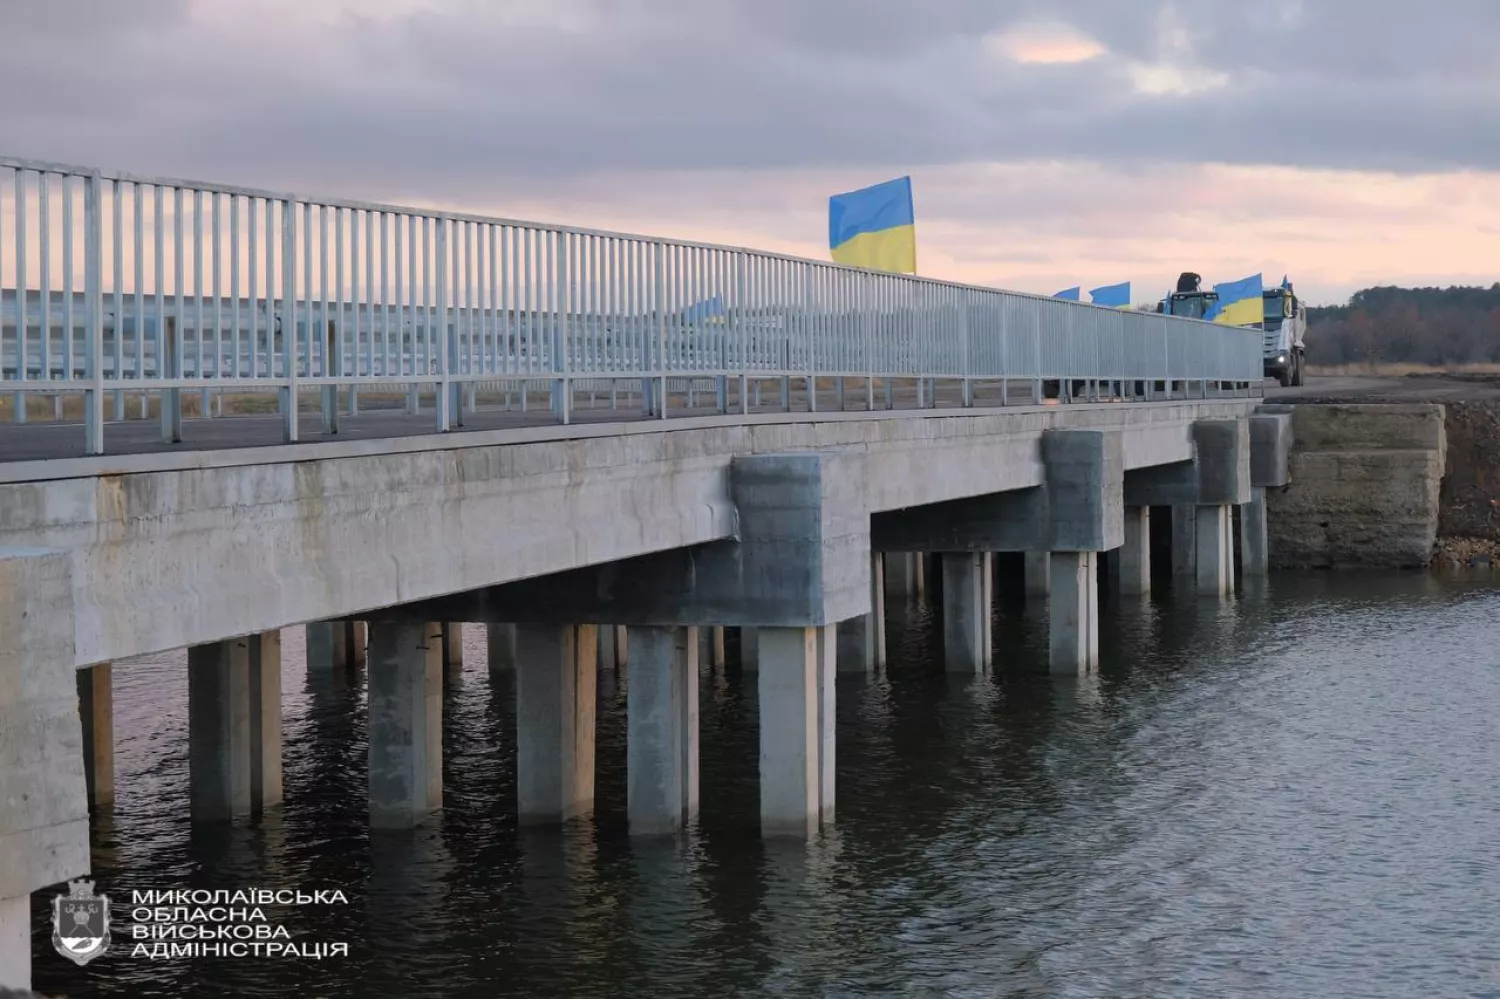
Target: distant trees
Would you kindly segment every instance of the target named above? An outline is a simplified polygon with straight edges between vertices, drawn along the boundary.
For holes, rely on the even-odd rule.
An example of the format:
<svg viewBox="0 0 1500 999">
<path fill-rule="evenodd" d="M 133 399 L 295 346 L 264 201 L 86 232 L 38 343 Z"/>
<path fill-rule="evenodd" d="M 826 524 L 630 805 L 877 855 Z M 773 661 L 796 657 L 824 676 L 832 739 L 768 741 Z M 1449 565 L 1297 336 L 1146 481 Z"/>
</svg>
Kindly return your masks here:
<svg viewBox="0 0 1500 999">
<path fill-rule="evenodd" d="M 1356 292 L 1347 305 L 1308 309 L 1307 353 L 1310 364 L 1409 363 L 1442 366 L 1475 363 L 1500 363 L 1500 281 L 1489 287 L 1418 288 L 1376 287 Z"/>
</svg>

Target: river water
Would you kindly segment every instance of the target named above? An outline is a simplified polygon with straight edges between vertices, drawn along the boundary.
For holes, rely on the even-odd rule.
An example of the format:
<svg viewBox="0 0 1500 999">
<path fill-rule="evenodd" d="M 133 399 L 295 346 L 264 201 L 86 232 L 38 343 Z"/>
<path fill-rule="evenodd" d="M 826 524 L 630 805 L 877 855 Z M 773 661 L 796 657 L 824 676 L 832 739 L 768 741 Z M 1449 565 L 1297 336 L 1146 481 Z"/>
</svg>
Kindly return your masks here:
<svg viewBox="0 0 1500 999">
<path fill-rule="evenodd" d="M 145 960 L 119 925 L 111 951 L 81 971 L 57 956 L 38 928 L 36 988 L 51 995 L 527 996 L 1308 997 L 1500 996 L 1500 586 L 1421 574 L 1275 576 L 1267 588 L 1223 604 L 1171 598 L 1105 603 L 1098 676 L 1063 681 L 1034 673 L 1045 639 L 1042 621 L 1004 605 L 995 628 L 1001 663 L 989 678 L 945 676 L 935 655 L 941 633 L 930 609 L 892 607 L 891 665 L 880 678 L 839 677 L 836 829 L 811 844 L 763 843 L 757 834 L 757 704 L 735 667 L 702 673 L 701 825 L 675 842 L 631 842 L 625 831 L 625 679 L 600 672 L 596 820 L 563 830 L 516 829 L 512 679 L 487 677 L 482 629 L 470 627 L 465 676 L 445 705 L 445 811 L 417 833 L 370 835 L 364 823 L 365 723 L 361 682 L 308 684 L 299 628 L 285 633 L 286 807 L 263 822 L 230 829 L 194 830 L 188 820 L 186 682 L 180 653 L 115 667 L 118 805 L 114 817 L 94 822 L 94 876 L 121 916 L 132 889 L 342 888 L 348 904 L 267 908 L 268 918 L 304 941 L 348 941 L 349 958 Z M 36 896 L 39 928 L 50 896 Z"/>
</svg>

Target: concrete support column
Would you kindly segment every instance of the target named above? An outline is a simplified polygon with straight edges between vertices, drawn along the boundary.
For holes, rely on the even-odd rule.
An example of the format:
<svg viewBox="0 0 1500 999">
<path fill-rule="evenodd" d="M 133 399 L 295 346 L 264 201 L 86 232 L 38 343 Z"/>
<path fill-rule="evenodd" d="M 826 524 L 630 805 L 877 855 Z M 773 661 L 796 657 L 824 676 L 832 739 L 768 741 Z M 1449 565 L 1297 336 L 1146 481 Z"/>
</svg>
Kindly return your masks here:
<svg viewBox="0 0 1500 999">
<path fill-rule="evenodd" d="M 1129 596 L 1148 595 L 1151 589 L 1150 506 L 1126 507 L 1124 517 L 1124 542 L 1113 561 L 1119 594 Z"/>
<path fill-rule="evenodd" d="M 915 589 L 915 594 L 918 600 L 925 599 L 927 590 L 927 583 L 928 569 L 931 558 L 930 553 L 917 552 L 912 554 L 912 558 Z"/>
<path fill-rule="evenodd" d="M 884 668 L 886 660 L 885 617 L 885 585 L 883 577 L 883 556 L 877 552 L 871 555 L 871 613 L 838 623 L 837 669 L 842 672 L 872 672 Z"/>
<path fill-rule="evenodd" d="M 752 627 L 741 627 L 740 632 L 740 661 L 742 671 L 755 671 L 759 669 L 759 629 Z"/>
<path fill-rule="evenodd" d="M 280 629 L 249 637 L 249 656 L 251 811 L 258 814 L 281 804 L 283 800 L 282 653 L 281 633 Z"/>
<path fill-rule="evenodd" d="M 538 626 L 517 625 L 517 782 L 519 823 L 526 825 L 560 822 L 593 813 L 595 766 L 595 722 L 597 687 L 597 627 L 593 625 Z"/>
<path fill-rule="evenodd" d="M 993 652 L 994 642 L 993 627 L 995 575 L 995 553 L 986 552 L 981 555 L 981 602 L 983 610 L 981 620 L 983 632 L 981 646 L 984 651 L 986 664 L 990 666 L 993 662 Z"/>
<path fill-rule="evenodd" d="M 835 817 L 836 684 L 837 660 L 837 625 L 817 627 L 818 640 L 815 682 L 817 689 L 817 734 L 819 797 L 819 819 L 824 828 L 831 826 Z"/>
<path fill-rule="evenodd" d="M 305 625 L 306 639 L 306 663 L 308 671 L 314 673 L 325 673 L 346 668 L 352 663 L 351 655 L 350 630 L 344 621 L 318 621 Z"/>
<path fill-rule="evenodd" d="M 442 625 L 441 636 L 442 662 L 445 675 L 451 678 L 461 676 L 464 664 L 463 651 L 464 623 L 460 622 L 447 622 Z"/>
<path fill-rule="evenodd" d="M 114 744 L 111 664 L 105 663 L 75 672 L 83 743 L 84 773 L 90 811 L 108 811 L 113 807 L 115 794 L 114 779 Z"/>
<path fill-rule="evenodd" d="M 1051 555 L 1047 552 L 1033 552 L 1029 551 L 1024 553 L 1024 572 L 1025 594 L 1029 597 L 1047 597 L 1051 591 Z"/>
<path fill-rule="evenodd" d="M 504 672 L 514 670 L 516 663 L 516 624 L 491 623 L 487 625 L 487 651 L 488 667 L 491 672 Z"/>
<path fill-rule="evenodd" d="M 1207 596 L 1226 596 L 1232 591 L 1233 563 L 1232 550 L 1229 545 L 1230 531 L 1230 508 L 1227 504 L 1197 507 L 1196 554 L 1196 571 L 1197 593 Z"/>
<path fill-rule="evenodd" d="M 726 649 L 726 628 L 722 626 L 714 626 L 711 630 L 710 636 L 711 652 L 710 665 L 715 668 L 723 668 L 727 662 Z"/>
<path fill-rule="evenodd" d="M 70 573 L 71 558 L 66 552 L 0 548 L 0 658 L 0 986 L 29 989 L 31 982 L 31 892 L 89 873 L 89 825 L 77 683 L 73 674 L 75 621 Z"/>
<path fill-rule="evenodd" d="M 1197 576 L 1197 506 L 1189 504 L 1172 505 L 1172 572 L 1175 579 L 1190 580 Z"/>
<path fill-rule="evenodd" d="M 354 666 L 359 666 L 368 662 L 368 623 L 364 621 L 348 621 L 346 625 L 346 638 L 349 648 L 349 665 Z"/>
<path fill-rule="evenodd" d="M 1266 575 L 1269 563 L 1266 494 L 1264 487 L 1253 487 L 1251 502 L 1241 507 L 1241 552 L 1242 572 L 1247 577 L 1262 577 Z"/>
<path fill-rule="evenodd" d="M 189 688 L 189 754 L 191 814 L 196 822 L 227 822 L 253 813 L 259 807 L 281 801 L 281 719 L 280 715 L 279 632 L 272 637 L 254 635 L 191 647 L 188 654 Z"/>
<path fill-rule="evenodd" d="M 1098 610 L 1097 555 L 1093 552 L 1052 552 L 1052 589 L 1049 606 L 1050 628 L 1050 660 L 1052 672 L 1074 674 L 1088 672 L 1098 664 Z"/>
<path fill-rule="evenodd" d="M 31 903 L 29 894 L 14 898 L 0 898 L 0 987 L 29 990 L 31 985 Z"/>
<path fill-rule="evenodd" d="M 959 552 L 945 552 L 941 554 L 944 649 L 945 668 L 951 672 L 973 672 L 982 670 L 989 665 L 988 649 L 984 646 L 986 607 L 982 606 L 986 589 L 982 576 L 984 560 L 979 553 Z"/>
<path fill-rule="evenodd" d="M 627 697 L 627 811 L 632 835 L 671 834 L 696 817 L 698 806 L 698 682 L 700 636 L 697 628 L 644 627 L 635 629 L 635 654 Z"/>
<path fill-rule="evenodd" d="M 919 594 L 917 578 L 917 554 L 910 552 L 889 552 L 884 555 L 884 575 L 888 597 L 898 601 L 904 601 L 916 598 Z"/>
<path fill-rule="evenodd" d="M 821 810 L 821 755 L 822 741 L 820 694 L 822 683 L 817 628 L 762 628 L 758 630 L 760 666 L 758 680 L 760 721 L 760 798 L 762 834 L 766 836 L 809 837 L 817 831 Z"/>
<path fill-rule="evenodd" d="M 442 806 L 443 623 L 399 623 L 371 623 L 368 687 L 369 767 L 369 817 L 372 828 L 410 828 L 420 824 Z"/>
</svg>

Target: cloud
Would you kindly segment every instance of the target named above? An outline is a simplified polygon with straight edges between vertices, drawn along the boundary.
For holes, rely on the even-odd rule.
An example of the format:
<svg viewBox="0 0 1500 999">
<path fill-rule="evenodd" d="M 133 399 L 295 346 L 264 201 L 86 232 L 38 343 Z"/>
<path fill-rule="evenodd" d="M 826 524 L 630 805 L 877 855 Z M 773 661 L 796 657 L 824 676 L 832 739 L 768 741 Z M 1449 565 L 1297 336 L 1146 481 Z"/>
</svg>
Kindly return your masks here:
<svg viewBox="0 0 1500 999">
<path fill-rule="evenodd" d="M 910 171 L 917 179 L 924 259 L 951 276 L 1031 287 L 1085 271 L 1142 273 L 1285 266 L 1324 272 L 1329 295 L 1342 291 L 1358 270 L 1417 273 L 1408 239 L 1434 240 L 1418 256 L 1433 273 L 1457 273 L 1484 254 L 1470 237 L 1493 224 L 1500 145 L 1500 68 L 1489 41 L 1500 34 L 1500 5 L 1490 0 L 1445 0 L 1440 10 L 1399 0 L 560 0 L 0 0 L 0 92 L 23 96 L 0 103 L 4 153 L 284 189 L 472 209 L 745 242 L 820 256 L 826 194 Z"/>
</svg>

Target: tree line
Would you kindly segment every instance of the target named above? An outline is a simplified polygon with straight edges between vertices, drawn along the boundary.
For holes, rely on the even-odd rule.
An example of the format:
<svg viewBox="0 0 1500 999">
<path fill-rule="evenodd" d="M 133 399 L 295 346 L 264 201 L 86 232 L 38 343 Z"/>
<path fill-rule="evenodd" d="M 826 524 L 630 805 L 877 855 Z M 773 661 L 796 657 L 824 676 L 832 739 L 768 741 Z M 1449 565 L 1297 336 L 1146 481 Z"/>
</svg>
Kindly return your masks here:
<svg viewBox="0 0 1500 999">
<path fill-rule="evenodd" d="M 1312 364 L 1408 363 L 1441 366 L 1476 363 L 1500 363 L 1500 281 L 1489 287 L 1405 288 L 1390 286 L 1369 288 L 1355 293 L 1346 305 L 1308 308 L 1307 359 Z"/>
</svg>

